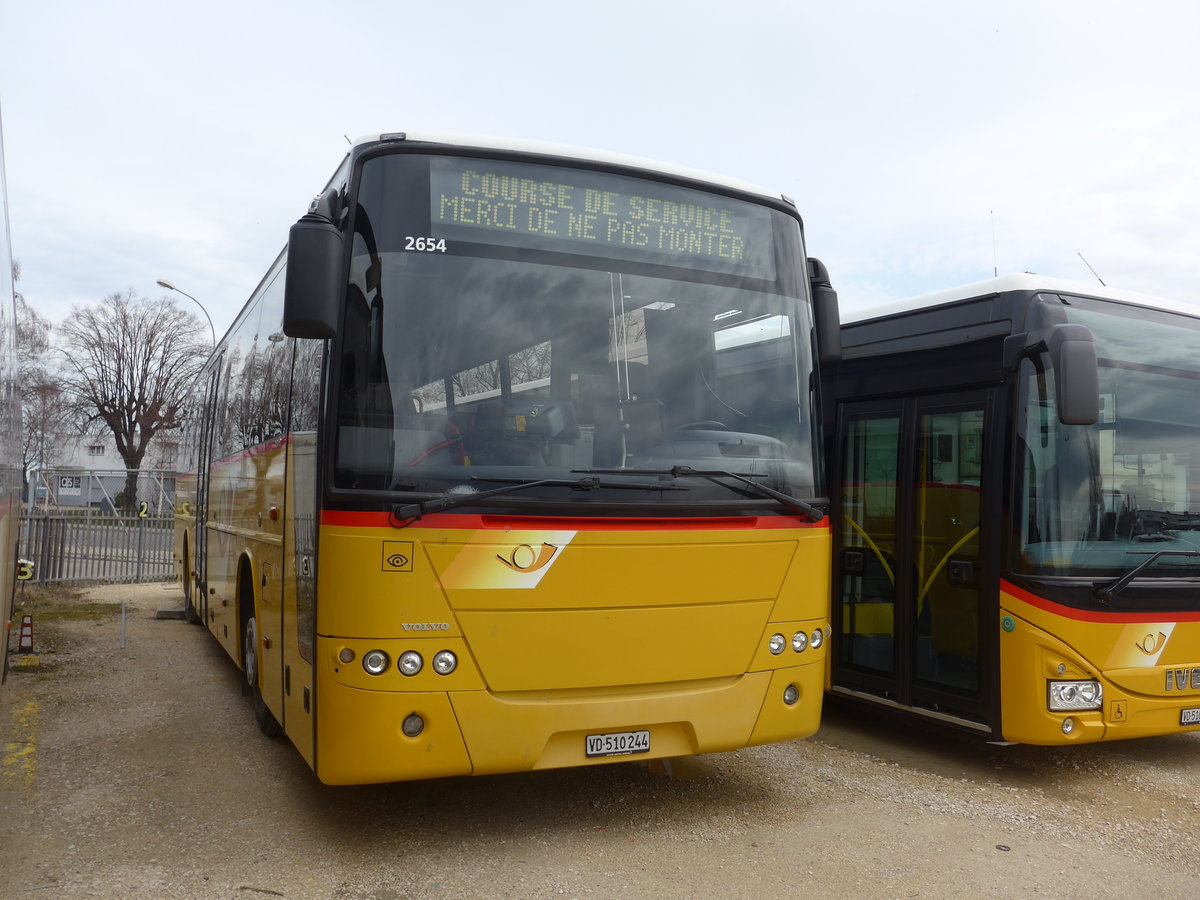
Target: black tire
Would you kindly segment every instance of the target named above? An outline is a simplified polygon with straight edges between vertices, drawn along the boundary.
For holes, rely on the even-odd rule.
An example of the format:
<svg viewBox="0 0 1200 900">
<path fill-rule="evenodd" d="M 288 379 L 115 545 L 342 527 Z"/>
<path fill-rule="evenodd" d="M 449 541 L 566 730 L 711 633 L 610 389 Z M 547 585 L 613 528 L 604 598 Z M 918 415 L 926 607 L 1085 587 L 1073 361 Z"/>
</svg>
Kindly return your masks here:
<svg viewBox="0 0 1200 900">
<path fill-rule="evenodd" d="M 185 573 L 184 578 L 184 618 L 187 623 L 193 625 L 201 624 L 201 620 L 196 609 L 193 599 L 193 580 L 190 573 Z"/>
<path fill-rule="evenodd" d="M 281 732 L 280 725 L 266 705 L 258 683 L 259 661 L 259 644 L 257 636 L 256 621 L 253 616 L 246 621 L 243 643 L 245 680 L 252 700 L 254 718 L 260 730 L 267 736 L 273 738 L 279 736 Z"/>
</svg>

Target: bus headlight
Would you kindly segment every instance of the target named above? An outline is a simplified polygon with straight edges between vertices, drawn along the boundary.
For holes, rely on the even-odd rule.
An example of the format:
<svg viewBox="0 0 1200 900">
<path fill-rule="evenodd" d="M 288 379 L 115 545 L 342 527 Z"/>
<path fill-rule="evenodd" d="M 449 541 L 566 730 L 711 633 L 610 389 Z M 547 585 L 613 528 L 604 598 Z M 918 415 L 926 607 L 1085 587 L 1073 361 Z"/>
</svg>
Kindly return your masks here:
<svg viewBox="0 0 1200 900">
<path fill-rule="evenodd" d="M 368 674 L 375 675 L 380 675 L 387 669 L 389 662 L 389 657 L 383 650 L 372 650 L 363 655 L 362 664 L 364 669 Z"/>
<path fill-rule="evenodd" d="M 1048 681 L 1048 710 L 1057 711 L 1099 710 L 1103 701 L 1103 692 L 1101 684 L 1094 680 L 1073 680 L 1069 681 Z"/>
<path fill-rule="evenodd" d="M 771 655 L 778 655 L 782 653 L 786 647 L 786 638 L 781 634 L 776 633 L 770 637 L 768 645 Z"/>
<path fill-rule="evenodd" d="M 792 638 L 792 647 L 795 652 L 799 653 L 804 651 L 808 645 L 808 638 L 805 632 L 799 631 L 794 634 Z"/>
<path fill-rule="evenodd" d="M 398 661 L 398 667 L 403 675 L 409 676 L 413 676 L 419 673 L 423 666 L 423 660 L 420 654 L 414 651 L 407 651 L 401 655 Z"/>
<path fill-rule="evenodd" d="M 454 653 L 448 650 L 444 650 L 436 654 L 432 664 L 435 671 L 441 675 L 447 675 L 452 673 L 457 667 L 457 659 Z"/>
<path fill-rule="evenodd" d="M 814 650 L 818 649 L 823 645 L 824 637 L 824 633 L 823 629 L 817 629 L 812 632 L 810 639 L 810 645 Z"/>
</svg>

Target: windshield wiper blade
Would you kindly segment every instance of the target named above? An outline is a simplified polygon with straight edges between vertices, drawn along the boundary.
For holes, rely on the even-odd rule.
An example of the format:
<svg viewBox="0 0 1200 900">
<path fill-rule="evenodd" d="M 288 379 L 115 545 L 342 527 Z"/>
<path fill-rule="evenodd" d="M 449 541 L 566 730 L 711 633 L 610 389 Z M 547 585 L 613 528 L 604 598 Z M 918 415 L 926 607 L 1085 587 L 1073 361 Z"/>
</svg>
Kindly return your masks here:
<svg viewBox="0 0 1200 900">
<path fill-rule="evenodd" d="M 435 499 L 421 501 L 417 503 L 395 506 L 392 511 L 392 524 L 398 528 L 397 521 L 406 525 L 426 514 L 443 511 L 484 499 L 525 489 L 541 486 L 569 487 L 574 490 L 589 491 L 604 488 L 629 490 L 670 491 L 689 490 L 685 487 L 626 482 L 603 482 L 598 477 L 590 476 L 577 479 L 529 479 L 482 476 L 471 476 L 471 481 L 485 481 L 506 482 L 504 486 L 479 492 L 448 494 Z"/>
<path fill-rule="evenodd" d="M 777 490 L 736 473 L 722 470 L 698 470 L 690 466 L 677 465 L 667 469 L 592 469 L 571 471 L 599 474 L 656 475 L 669 475 L 673 477 L 693 477 L 706 479 L 731 490 L 739 490 L 734 486 L 725 483 L 717 479 L 730 478 L 740 482 L 762 495 L 776 500 L 788 508 L 799 513 L 813 522 L 821 522 L 826 514 L 818 506 L 828 504 L 827 498 L 813 498 L 813 502 L 806 501 Z"/>
<path fill-rule="evenodd" d="M 766 496 L 773 498 L 785 506 L 800 513 L 813 522 L 821 522 L 826 514 L 814 504 L 777 490 L 736 473 L 720 470 L 696 470 L 689 466 L 674 466 L 671 470 L 672 474 L 678 477 L 701 477 L 718 484 L 725 484 L 717 478 L 731 478 Z M 731 485 L 724 485 L 732 489 Z"/>
<path fill-rule="evenodd" d="M 589 480 L 596 482 L 592 487 L 645 491 L 689 491 L 688 487 L 665 484 L 650 484 L 643 482 L 622 482 L 600 481 L 596 479 Z M 523 483 L 523 479 L 510 477 L 492 476 L 472 476 L 471 480 L 500 482 Z M 573 481 L 563 482 L 572 486 L 578 486 L 579 482 Z M 607 474 L 605 471 L 596 470 L 591 474 Z M 581 470 L 571 470 L 576 473 Z M 589 479 L 582 479 L 580 481 L 588 481 Z M 590 486 L 583 489 L 592 489 Z"/>
<path fill-rule="evenodd" d="M 1144 529 L 1143 533 L 1151 536 L 1171 531 L 1196 530 L 1200 529 L 1200 513 L 1137 509 L 1133 511 L 1136 522 Z"/>
<path fill-rule="evenodd" d="M 1152 553 L 1144 560 L 1116 581 L 1095 586 L 1094 595 L 1097 601 L 1103 604 L 1107 604 L 1111 601 L 1143 571 L 1162 557 L 1169 556 L 1200 557 L 1200 550 L 1165 550 Z"/>
</svg>

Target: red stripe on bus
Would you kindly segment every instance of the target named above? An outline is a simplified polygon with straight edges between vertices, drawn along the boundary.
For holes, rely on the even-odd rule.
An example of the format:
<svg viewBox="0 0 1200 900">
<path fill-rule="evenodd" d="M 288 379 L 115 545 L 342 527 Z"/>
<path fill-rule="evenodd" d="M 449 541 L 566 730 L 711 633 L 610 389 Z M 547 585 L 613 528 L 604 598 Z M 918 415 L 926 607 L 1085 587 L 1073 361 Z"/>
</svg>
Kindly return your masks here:
<svg viewBox="0 0 1200 900">
<path fill-rule="evenodd" d="M 1185 611 L 1109 612 L 1101 610 L 1084 610 L 1057 603 L 1027 591 L 1002 579 L 1000 583 L 1001 590 L 1030 605 L 1049 613 L 1078 621 L 1098 623 L 1149 623 L 1170 621 L 1177 622 L 1200 621 L 1200 611 L 1189 612 Z"/>
<path fill-rule="evenodd" d="M 712 517 L 691 518 L 605 517 L 587 517 L 507 516 L 468 514 L 437 513 L 424 516 L 412 523 L 424 528 L 484 530 L 502 530 L 506 529 L 594 531 L 717 530 L 741 529 L 746 530 L 791 529 L 798 528 L 829 529 L 829 518 L 813 523 L 784 516 Z M 387 527 L 393 524 L 389 513 L 330 510 L 321 512 L 322 525 L 354 527 Z"/>
</svg>

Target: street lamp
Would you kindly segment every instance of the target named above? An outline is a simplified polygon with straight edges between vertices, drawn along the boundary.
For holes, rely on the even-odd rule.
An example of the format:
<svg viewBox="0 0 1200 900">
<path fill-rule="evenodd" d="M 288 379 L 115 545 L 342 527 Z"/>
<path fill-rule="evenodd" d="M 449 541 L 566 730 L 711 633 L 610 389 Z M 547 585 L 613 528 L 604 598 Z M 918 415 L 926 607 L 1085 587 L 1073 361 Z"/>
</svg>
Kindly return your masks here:
<svg viewBox="0 0 1200 900">
<path fill-rule="evenodd" d="M 211 317 L 203 305 L 193 296 L 176 287 L 173 283 L 165 279 L 157 279 L 158 285 L 171 291 L 175 291 L 192 300 L 199 306 L 204 313 L 209 324 L 212 335 L 213 346 L 217 344 L 215 332 Z"/>
</svg>

